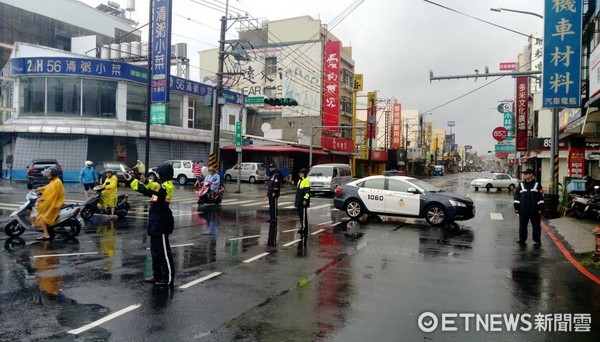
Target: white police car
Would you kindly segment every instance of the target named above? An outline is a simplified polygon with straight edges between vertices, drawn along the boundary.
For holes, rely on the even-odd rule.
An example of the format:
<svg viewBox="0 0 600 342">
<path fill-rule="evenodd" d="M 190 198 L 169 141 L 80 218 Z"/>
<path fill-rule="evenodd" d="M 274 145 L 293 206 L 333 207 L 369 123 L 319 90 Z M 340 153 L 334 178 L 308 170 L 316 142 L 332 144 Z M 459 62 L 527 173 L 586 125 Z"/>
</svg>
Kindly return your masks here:
<svg viewBox="0 0 600 342">
<path fill-rule="evenodd" d="M 444 191 L 426 182 L 412 177 L 396 176 L 371 176 L 348 183 L 337 188 L 335 192 L 334 205 L 337 209 L 345 211 L 350 218 L 358 218 L 365 214 L 377 214 L 387 216 L 397 216 L 404 217 L 425 218 L 430 225 L 440 225 L 461 220 L 469 220 L 475 216 L 475 209 L 474 202 L 468 197 Z"/>
</svg>

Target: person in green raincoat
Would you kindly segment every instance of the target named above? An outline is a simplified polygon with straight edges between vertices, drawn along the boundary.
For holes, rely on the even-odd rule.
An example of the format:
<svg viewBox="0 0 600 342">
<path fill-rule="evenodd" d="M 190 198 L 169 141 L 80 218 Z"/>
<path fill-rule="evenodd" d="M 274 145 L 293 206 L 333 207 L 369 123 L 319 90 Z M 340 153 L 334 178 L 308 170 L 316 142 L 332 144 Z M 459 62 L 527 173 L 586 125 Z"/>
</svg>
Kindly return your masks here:
<svg viewBox="0 0 600 342">
<path fill-rule="evenodd" d="M 105 180 L 102 186 L 103 189 L 101 193 L 100 200 L 100 204 L 106 208 L 111 208 L 111 218 L 115 218 L 115 208 L 117 204 L 118 197 L 117 188 L 118 180 L 116 176 L 112 170 L 105 170 Z"/>
</svg>

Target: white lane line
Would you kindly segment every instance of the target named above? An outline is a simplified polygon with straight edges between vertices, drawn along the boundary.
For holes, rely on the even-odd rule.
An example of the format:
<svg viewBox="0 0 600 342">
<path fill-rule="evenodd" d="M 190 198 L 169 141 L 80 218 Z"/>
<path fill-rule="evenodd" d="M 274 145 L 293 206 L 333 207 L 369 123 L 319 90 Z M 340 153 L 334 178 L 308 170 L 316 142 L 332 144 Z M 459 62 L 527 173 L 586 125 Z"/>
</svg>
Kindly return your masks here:
<svg viewBox="0 0 600 342">
<path fill-rule="evenodd" d="M 130 306 L 109 315 L 103 318 L 79 328 L 68 331 L 68 333 L 72 334 L 77 335 L 83 332 L 100 325 L 113 319 L 126 313 L 138 308 L 142 305 L 138 303 L 138 304 Z"/>
<path fill-rule="evenodd" d="M 321 229 L 316 231 L 312 233 L 310 234 L 312 235 L 316 235 L 324 231 L 325 231 L 325 229 Z"/>
<path fill-rule="evenodd" d="M 341 222 L 339 222 L 332 224 L 332 227 L 336 226 L 343 223 L 344 222 L 339 221 Z"/>
<path fill-rule="evenodd" d="M 169 247 L 173 248 L 180 247 L 191 246 L 195 244 L 191 243 L 186 243 L 188 244 L 184 244 L 172 245 Z M 149 246 L 148 248 L 145 249 L 150 250 Z"/>
<path fill-rule="evenodd" d="M 75 256 L 83 255 L 87 255 L 98 254 L 98 252 L 84 252 L 82 253 L 77 253 L 59 254 L 55 254 L 41 255 L 37 255 L 33 256 L 33 258 L 37 258 L 56 257 Z"/>
<path fill-rule="evenodd" d="M 257 200 L 245 200 L 241 201 L 237 200 L 239 201 L 231 202 L 227 203 L 227 205 L 238 205 L 253 202 L 253 205 L 256 204 Z M 262 201 L 261 202 L 262 204 Z"/>
<path fill-rule="evenodd" d="M 245 263 L 249 263 L 256 260 L 261 258 L 265 256 L 271 254 L 267 252 L 266 252 L 264 253 L 263 253 L 249 259 L 242 261 Z"/>
<path fill-rule="evenodd" d="M 283 233 L 294 232 L 298 230 L 299 229 L 291 229 L 287 230 L 281 232 Z"/>
<path fill-rule="evenodd" d="M 500 213 L 490 213 L 490 216 L 491 220 L 503 220 L 503 215 Z"/>
<path fill-rule="evenodd" d="M 258 238 L 262 235 L 254 235 L 252 236 L 247 236 L 235 238 L 228 239 L 229 241 L 240 240 L 255 238 Z"/>
<path fill-rule="evenodd" d="M 318 226 L 320 226 L 328 224 L 333 223 L 333 221 L 327 221 L 325 222 L 319 223 Z"/>
<path fill-rule="evenodd" d="M 252 203 L 249 203 L 240 205 L 241 207 L 245 207 L 259 205 L 264 204 L 264 201 L 260 201 L 256 200 L 258 201 L 252 201 Z"/>
<path fill-rule="evenodd" d="M 186 289 L 190 287 L 205 281 L 220 275 L 223 273 L 221 272 L 215 272 L 206 276 L 190 282 L 179 287 L 181 289 Z"/>
<path fill-rule="evenodd" d="M 318 209 L 330 207 L 333 205 L 331 204 L 325 204 L 323 205 L 322 205 L 314 207 L 310 207 L 309 209 Z"/>
<path fill-rule="evenodd" d="M 303 240 L 301 239 L 297 239 L 283 245 L 283 247 L 287 247 L 297 243 Z"/>
<path fill-rule="evenodd" d="M 294 206 L 288 206 L 284 207 L 284 209 L 293 209 L 296 207 Z"/>
</svg>

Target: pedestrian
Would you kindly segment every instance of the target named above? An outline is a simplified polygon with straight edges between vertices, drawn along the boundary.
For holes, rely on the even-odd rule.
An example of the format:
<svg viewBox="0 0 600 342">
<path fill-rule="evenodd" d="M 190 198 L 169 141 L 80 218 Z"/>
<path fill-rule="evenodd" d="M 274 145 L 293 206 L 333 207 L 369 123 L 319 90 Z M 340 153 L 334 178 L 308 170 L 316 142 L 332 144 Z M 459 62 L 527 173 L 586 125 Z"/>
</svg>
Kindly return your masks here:
<svg viewBox="0 0 600 342">
<path fill-rule="evenodd" d="M 135 179 L 129 174 L 123 175 L 132 189 L 141 193 L 146 196 L 151 197 L 148 213 L 147 235 L 150 235 L 150 248 L 152 259 L 153 276 L 145 279 L 145 281 L 160 287 L 173 287 L 174 277 L 175 273 L 173 259 L 168 235 L 172 234 L 174 227 L 174 220 L 170 205 L 174 186 L 172 181 L 174 172 L 173 168 L 171 164 L 164 163 L 156 168 L 157 181 L 153 181 L 146 179 L 144 175 L 140 175 L 139 179 Z"/>
<path fill-rule="evenodd" d="M 307 170 L 306 168 L 302 168 L 299 172 L 299 179 L 297 185 L 297 189 L 295 199 L 295 205 L 300 221 L 300 227 L 298 233 L 302 235 L 308 235 L 308 222 L 307 211 L 310 204 L 310 181 L 306 178 Z"/>
<path fill-rule="evenodd" d="M 84 187 L 84 195 L 87 200 L 90 190 L 92 193 L 94 187 L 97 182 L 98 178 L 96 171 L 92 168 L 93 162 L 89 160 L 85 162 L 85 166 L 81 170 L 79 176 L 80 183 L 82 183 Z"/>
<path fill-rule="evenodd" d="M 278 214 L 277 209 L 278 199 L 280 195 L 281 179 L 281 175 L 275 164 L 271 163 L 269 167 L 270 172 L 268 180 L 268 188 L 266 198 L 269 202 L 269 218 L 268 222 L 272 223 L 277 222 L 277 216 Z"/>
<path fill-rule="evenodd" d="M 194 187 L 196 186 L 200 187 L 201 185 L 201 183 L 203 176 L 202 174 L 203 162 L 201 161 L 197 162 L 194 162 L 194 165 L 193 170 L 196 180 L 195 184 L 194 182 Z"/>
<path fill-rule="evenodd" d="M 118 199 L 118 189 L 117 191 L 118 180 L 113 170 L 107 169 L 105 172 L 105 180 L 102 186 L 102 191 L 100 195 L 100 205 L 107 209 L 110 208 L 111 213 L 109 217 L 111 219 L 115 218 L 115 209 L 117 205 Z"/>
<path fill-rule="evenodd" d="M 527 228 L 528 222 L 531 221 L 532 227 L 532 237 L 536 245 L 541 245 L 541 214 L 544 210 L 543 188 L 540 183 L 535 180 L 535 175 L 533 170 L 529 168 L 522 172 L 524 175 L 524 180 L 520 183 L 518 188 L 514 192 L 514 207 L 515 211 L 519 216 L 519 238 L 518 243 L 522 245 L 526 242 L 528 233 Z"/>
</svg>

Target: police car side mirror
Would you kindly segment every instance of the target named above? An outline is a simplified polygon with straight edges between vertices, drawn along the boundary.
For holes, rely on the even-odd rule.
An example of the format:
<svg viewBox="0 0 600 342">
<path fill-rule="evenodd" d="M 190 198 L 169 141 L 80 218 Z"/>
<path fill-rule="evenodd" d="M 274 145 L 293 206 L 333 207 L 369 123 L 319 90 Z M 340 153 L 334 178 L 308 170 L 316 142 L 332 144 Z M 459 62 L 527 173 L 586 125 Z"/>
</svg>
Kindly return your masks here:
<svg viewBox="0 0 600 342">
<path fill-rule="evenodd" d="M 407 191 L 408 193 L 419 194 L 419 192 L 416 188 L 412 187 L 409 187 Z"/>
<path fill-rule="evenodd" d="M 594 185 L 594 189 L 598 190 L 599 188 L 600 190 L 600 186 L 596 185 L 595 187 Z"/>
</svg>

